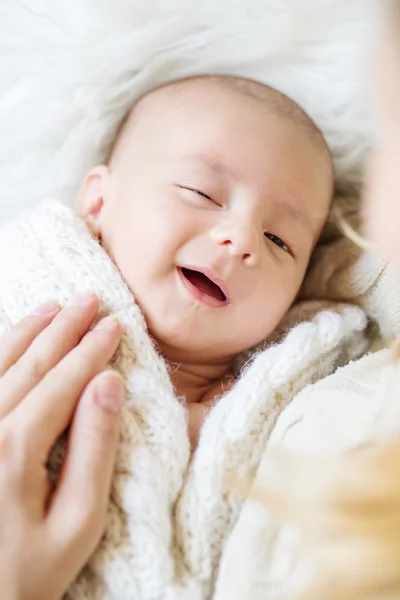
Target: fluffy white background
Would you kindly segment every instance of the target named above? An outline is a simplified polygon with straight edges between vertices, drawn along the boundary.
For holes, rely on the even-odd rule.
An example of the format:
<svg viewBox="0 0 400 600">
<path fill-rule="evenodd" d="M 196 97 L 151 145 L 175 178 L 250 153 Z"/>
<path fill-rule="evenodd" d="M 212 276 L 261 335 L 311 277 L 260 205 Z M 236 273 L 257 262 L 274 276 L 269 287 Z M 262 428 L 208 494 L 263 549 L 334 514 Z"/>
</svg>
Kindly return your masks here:
<svg viewBox="0 0 400 600">
<path fill-rule="evenodd" d="M 368 47 L 376 21 L 376 0 L 219 0 L 196 2 L 186 0 L 0 0 L 0 220 L 51 195 L 72 204 L 85 170 L 104 159 L 118 123 L 138 95 L 162 82 L 194 74 L 221 73 L 250 77 L 277 87 L 298 102 L 313 118 L 323 131 L 334 153 L 338 181 L 359 184 L 361 163 L 373 135 L 365 96 Z"/>
</svg>

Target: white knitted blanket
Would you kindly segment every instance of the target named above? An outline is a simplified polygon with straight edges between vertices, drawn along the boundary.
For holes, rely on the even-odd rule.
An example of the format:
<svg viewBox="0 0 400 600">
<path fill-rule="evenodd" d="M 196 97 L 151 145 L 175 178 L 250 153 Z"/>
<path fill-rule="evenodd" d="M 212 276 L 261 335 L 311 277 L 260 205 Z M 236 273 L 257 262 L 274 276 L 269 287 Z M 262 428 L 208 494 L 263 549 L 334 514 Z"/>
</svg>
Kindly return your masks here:
<svg viewBox="0 0 400 600">
<path fill-rule="evenodd" d="M 86 225 L 67 208 L 51 200 L 0 229 L 0 333 L 8 329 L 41 302 L 56 297 L 63 305 L 81 290 L 92 290 L 101 300 L 101 315 L 113 311 L 123 327 L 122 339 L 112 365 L 124 378 L 127 394 L 105 534 L 93 558 L 69 590 L 67 598 L 85 600 L 146 600 L 205 599 L 212 595 L 225 541 L 232 530 L 240 510 L 240 500 L 226 489 L 226 478 L 236 471 L 256 467 L 278 415 L 301 389 L 333 372 L 336 367 L 365 352 L 368 344 L 366 315 L 362 308 L 341 303 L 311 302 L 295 308 L 289 316 L 290 331 L 280 340 L 255 353 L 242 369 L 237 383 L 212 410 L 203 428 L 197 451 L 191 459 L 184 406 L 175 397 L 166 366 L 149 337 L 143 317 L 131 293 L 107 254 L 87 230 Z M 60 461 L 60 451 L 52 459 Z"/>
</svg>

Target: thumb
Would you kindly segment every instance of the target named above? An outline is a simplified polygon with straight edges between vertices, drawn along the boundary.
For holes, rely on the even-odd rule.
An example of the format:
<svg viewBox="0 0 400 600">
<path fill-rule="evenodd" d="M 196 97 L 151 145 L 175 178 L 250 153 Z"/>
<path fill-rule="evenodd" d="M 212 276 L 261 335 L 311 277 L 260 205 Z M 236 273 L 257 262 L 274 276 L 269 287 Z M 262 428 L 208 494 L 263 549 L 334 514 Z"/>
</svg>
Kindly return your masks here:
<svg viewBox="0 0 400 600">
<path fill-rule="evenodd" d="M 82 546 L 87 548 L 87 552 L 91 553 L 103 531 L 106 512 L 109 496 L 118 440 L 120 416 L 124 393 L 122 378 L 114 371 L 105 371 L 93 379 L 85 389 L 80 400 L 71 426 L 66 457 L 56 490 L 51 505 L 48 517 L 49 521 L 54 521 L 54 531 L 60 530 L 60 518 L 63 525 L 64 533 L 68 538 L 67 544 L 71 543 L 71 538 L 79 538 L 83 536 Z"/>
</svg>

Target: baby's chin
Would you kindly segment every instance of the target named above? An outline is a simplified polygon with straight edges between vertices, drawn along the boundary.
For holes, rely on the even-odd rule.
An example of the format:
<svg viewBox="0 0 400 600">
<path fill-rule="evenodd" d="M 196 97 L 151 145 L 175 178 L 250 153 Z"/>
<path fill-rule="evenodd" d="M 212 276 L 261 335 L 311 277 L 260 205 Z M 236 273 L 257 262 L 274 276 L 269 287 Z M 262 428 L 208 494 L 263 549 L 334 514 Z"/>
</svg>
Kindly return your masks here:
<svg viewBox="0 0 400 600">
<path fill-rule="evenodd" d="M 219 331 L 214 324 L 208 328 L 203 325 L 197 329 L 188 327 L 182 325 L 169 328 L 165 323 L 148 322 L 149 332 L 163 356 L 173 362 L 199 364 L 222 363 L 232 361 L 237 355 L 250 349 L 263 341 L 258 338 L 253 340 L 240 340 L 239 335 L 232 339 L 232 331 L 225 332 L 222 327 Z"/>
<path fill-rule="evenodd" d="M 178 363 L 207 363 L 225 359 L 232 354 L 223 348 L 223 341 L 221 338 L 217 339 L 216 336 L 210 337 L 204 334 L 200 335 L 191 334 L 182 328 L 170 331 L 163 327 L 153 327 L 149 326 L 149 332 L 162 355 L 169 360 Z"/>
</svg>

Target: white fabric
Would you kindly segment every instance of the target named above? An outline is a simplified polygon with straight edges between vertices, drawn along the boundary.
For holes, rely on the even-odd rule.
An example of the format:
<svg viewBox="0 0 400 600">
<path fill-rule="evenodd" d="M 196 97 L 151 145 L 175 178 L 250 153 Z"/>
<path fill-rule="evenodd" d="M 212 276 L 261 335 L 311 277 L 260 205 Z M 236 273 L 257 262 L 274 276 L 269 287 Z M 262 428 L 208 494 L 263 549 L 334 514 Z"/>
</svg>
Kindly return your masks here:
<svg viewBox="0 0 400 600">
<path fill-rule="evenodd" d="M 204 0 L 193 9 L 192 2 L 182 0 L 0 0 L 0 220 L 47 197 L 56 197 L 71 205 L 84 175 L 89 168 L 104 161 L 118 123 L 136 98 L 145 91 L 166 81 L 203 73 L 223 73 L 253 78 L 273 86 L 288 94 L 304 108 L 321 128 L 334 154 L 338 184 L 359 183 L 364 156 L 374 133 L 365 98 L 365 88 L 369 62 L 365 63 L 371 36 L 377 22 L 375 12 L 380 0 Z"/>
<path fill-rule="evenodd" d="M 302 388 L 332 372 L 337 366 L 365 352 L 368 345 L 366 316 L 361 308 L 343 304 L 311 303 L 295 308 L 291 316 L 296 322 L 309 313 L 308 320 L 293 326 L 283 341 L 259 351 L 243 371 L 236 385 L 213 408 L 203 428 L 197 452 L 190 462 L 185 410 L 174 395 L 165 363 L 157 354 L 148 334 L 141 314 L 117 269 L 86 227 L 69 209 L 56 202 L 47 202 L 31 213 L 3 226 L 0 233 L 0 332 L 8 329 L 41 302 L 54 297 L 64 304 L 78 292 L 88 289 L 98 294 L 102 303 L 102 314 L 112 311 L 118 316 L 123 328 L 122 340 L 112 366 L 122 374 L 126 389 L 123 423 L 105 535 L 90 564 L 71 588 L 67 597 L 82 600 L 156 600 L 207 599 L 212 591 L 225 539 L 232 529 L 240 508 L 240 502 L 226 487 L 227 478 L 240 470 L 256 466 L 279 413 Z M 59 447 L 53 458 L 53 468 L 60 460 L 62 452 Z"/>
<path fill-rule="evenodd" d="M 324 457 L 334 456 L 366 443 L 375 442 L 400 433 L 400 405 L 398 393 L 400 386 L 400 369 L 391 363 L 388 349 L 365 357 L 340 369 L 333 375 L 304 390 L 283 410 L 269 439 L 268 446 L 288 450 L 298 455 Z M 292 599 L 312 574 L 310 567 L 298 553 L 296 530 L 279 523 L 260 505 L 248 500 L 242 510 L 235 528 L 225 550 L 214 600 L 240 600 L 247 598 L 254 600 Z M 266 454 L 253 485 L 259 489 L 271 483 L 271 465 Z"/>
</svg>

